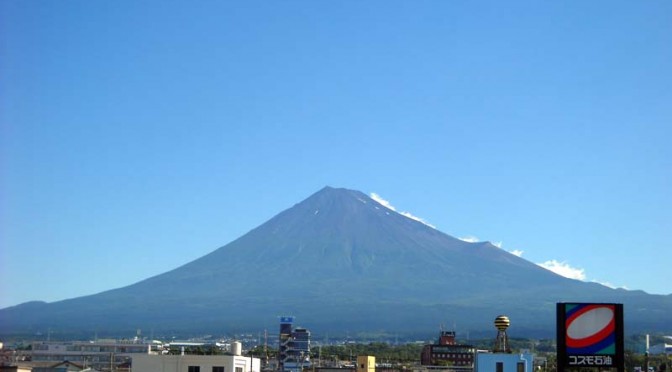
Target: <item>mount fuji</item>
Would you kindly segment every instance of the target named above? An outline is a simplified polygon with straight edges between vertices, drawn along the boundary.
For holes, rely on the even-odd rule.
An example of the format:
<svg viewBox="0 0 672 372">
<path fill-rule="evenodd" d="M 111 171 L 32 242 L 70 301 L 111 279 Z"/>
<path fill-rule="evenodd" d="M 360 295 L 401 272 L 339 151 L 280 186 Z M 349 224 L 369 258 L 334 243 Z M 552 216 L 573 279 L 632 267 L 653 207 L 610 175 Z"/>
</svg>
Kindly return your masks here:
<svg viewBox="0 0 672 372">
<path fill-rule="evenodd" d="M 508 315 L 516 334 L 551 336 L 555 333 L 555 303 L 560 302 L 615 302 L 624 304 L 627 331 L 672 331 L 672 296 L 650 295 L 640 291 L 629 291 L 565 278 L 486 242 L 473 243 L 465 242 L 387 208 L 362 192 L 326 187 L 223 247 L 173 270 L 122 288 L 52 303 L 30 302 L 0 310 L 0 335 L 4 335 L 51 330 L 90 332 L 132 332 L 139 328 L 163 332 L 186 333 L 275 329 L 279 315 L 294 315 L 310 330 L 333 333 L 385 330 L 396 333 L 433 332 L 440 323 L 455 324 L 458 330 L 474 332 L 493 330 L 492 321 L 500 314 Z"/>
</svg>

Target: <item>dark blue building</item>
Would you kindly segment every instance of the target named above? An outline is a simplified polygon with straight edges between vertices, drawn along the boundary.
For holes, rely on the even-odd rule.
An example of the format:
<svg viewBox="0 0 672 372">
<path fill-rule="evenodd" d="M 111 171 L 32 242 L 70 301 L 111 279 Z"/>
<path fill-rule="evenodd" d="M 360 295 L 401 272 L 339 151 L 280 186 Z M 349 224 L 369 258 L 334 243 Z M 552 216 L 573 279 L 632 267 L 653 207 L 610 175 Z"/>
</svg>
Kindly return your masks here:
<svg viewBox="0 0 672 372">
<path fill-rule="evenodd" d="M 298 327 L 293 329 L 294 317 L 281 317 L 280 324 L 278 363 L 280 371 L 298 372 L 303 369 L 311 366 L 310 359 L 310 333 L 307 329 Z"/>
</svg>

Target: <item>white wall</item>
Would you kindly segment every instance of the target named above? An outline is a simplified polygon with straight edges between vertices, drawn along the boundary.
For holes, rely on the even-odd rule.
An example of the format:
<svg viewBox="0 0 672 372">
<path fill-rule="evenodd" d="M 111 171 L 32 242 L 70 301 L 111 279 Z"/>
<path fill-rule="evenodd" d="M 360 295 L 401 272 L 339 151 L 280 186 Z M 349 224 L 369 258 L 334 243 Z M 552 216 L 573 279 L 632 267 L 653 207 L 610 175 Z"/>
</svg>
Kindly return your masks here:
<svg viewBox="0 0 672 372">
<path fill-rule="evenodd" d="M 496 364 L 499 362 L 503 363 L 503 372 L 516 372 L 519 361 L 523 363 L 525 368 L 525 372 L 532 372 L 533 368 L 533 355 L 528 353 L 516 354 L 492 353 L 477 353 L 476 355 L 475 372 L 496 372 Z"/>
<path fill-rule="evenodd" d="M 200 372 L 212 372 L 212 367 L 217 366 L 224 367 L 224 372 L 236 372 L 236 367 L 242 368 L 242 372 L 260 372 L 261 366 L 260 359 L 241 356 L 221 355 L 153 355 L 140 354 L 136 355 L 132 355 L 132 372 L 188 372 L 188 366 L 200 366 Z"/>
</svg>

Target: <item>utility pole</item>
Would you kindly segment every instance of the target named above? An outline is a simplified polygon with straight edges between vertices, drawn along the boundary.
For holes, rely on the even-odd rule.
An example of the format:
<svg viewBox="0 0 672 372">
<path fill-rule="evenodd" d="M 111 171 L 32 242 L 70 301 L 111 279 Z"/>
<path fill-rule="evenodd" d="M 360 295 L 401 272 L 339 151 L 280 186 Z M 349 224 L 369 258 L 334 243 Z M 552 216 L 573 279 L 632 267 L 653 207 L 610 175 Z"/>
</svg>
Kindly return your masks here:
<svg viewBox="0 0 672 372">
<path fill-rule="evenodd" d="M 645 372 L 649 372 L 649 334 L 646 334 L 645 353 Z"/>
<path fill-rule="evenodd" d="M 264 366 L 267 366 L 268 364 L 268 333 L 266 329 L 265 328 L 264 335 L 264 347 L 263 352 L 264 350 Z"/>
</svg>

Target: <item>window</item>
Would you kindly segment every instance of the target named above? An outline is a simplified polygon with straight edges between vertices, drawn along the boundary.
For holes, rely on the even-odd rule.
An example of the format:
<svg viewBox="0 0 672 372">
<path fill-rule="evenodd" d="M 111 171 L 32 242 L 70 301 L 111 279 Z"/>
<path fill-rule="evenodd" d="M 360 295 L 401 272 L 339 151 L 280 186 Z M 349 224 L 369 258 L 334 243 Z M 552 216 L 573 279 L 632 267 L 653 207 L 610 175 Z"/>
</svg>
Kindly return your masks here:
<svg viewBox="0 0 672 372">
<path fill-rule="evenodd" d="M 213 366 L 212 368 L 212 372 L 225 372 L 225 370 L 223 366 Z"/>
<path fill-rule="evenodd" d="M 200 366 L 188 366 L 188 372 L 200 372 Z"/>
<path fill-rule="evenodd" d="M 243 368 L 241 367 L 235 367 L 235 372 L 243 372 Z"/>
<path fill-rule="evenodd" d="M 517 365 L 517 372 L 525 372 L 525 363 L 523 362 L 518 362 Z"/>
<path fill-rule="evenodd" d="M 496 372 L 503 372 L 503 362 L 496 362 Z"/>
</svg>

